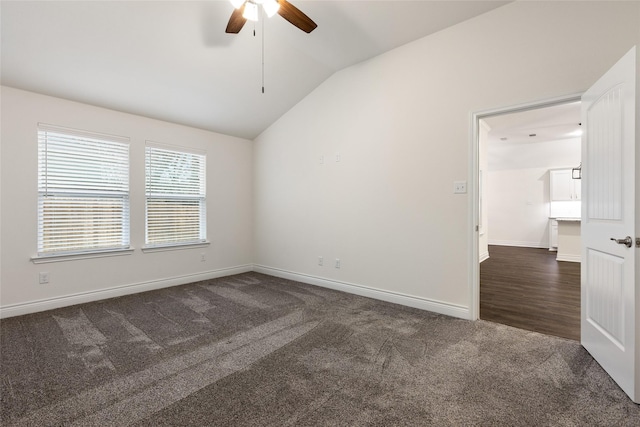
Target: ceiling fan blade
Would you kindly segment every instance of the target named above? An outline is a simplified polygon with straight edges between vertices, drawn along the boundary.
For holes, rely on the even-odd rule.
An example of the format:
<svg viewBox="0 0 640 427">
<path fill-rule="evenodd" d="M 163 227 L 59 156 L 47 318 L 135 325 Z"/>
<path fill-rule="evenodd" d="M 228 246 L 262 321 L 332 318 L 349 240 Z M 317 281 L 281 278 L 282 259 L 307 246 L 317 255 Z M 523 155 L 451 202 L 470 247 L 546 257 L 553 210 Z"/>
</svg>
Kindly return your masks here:
<svg viewBox="0 0 640 427">
<path fill-rule="evenodd" d="M 307 33 L 309 33 L 314 30 L 318 25 L 305 14 L 286 0 L 279 0 L 280 7 L 277 12 L 285 19 L 298 28 Z"/>
<path fill-rule="evenodd" d="M 230 18 L 225 32 L 228 33 L 237 34 L 243 27 L 246 22 L 246 18 L 243 17 L 244 7 L 244 4 L 238 9 L 234 9 L 234 10 Z"/>
</svg>

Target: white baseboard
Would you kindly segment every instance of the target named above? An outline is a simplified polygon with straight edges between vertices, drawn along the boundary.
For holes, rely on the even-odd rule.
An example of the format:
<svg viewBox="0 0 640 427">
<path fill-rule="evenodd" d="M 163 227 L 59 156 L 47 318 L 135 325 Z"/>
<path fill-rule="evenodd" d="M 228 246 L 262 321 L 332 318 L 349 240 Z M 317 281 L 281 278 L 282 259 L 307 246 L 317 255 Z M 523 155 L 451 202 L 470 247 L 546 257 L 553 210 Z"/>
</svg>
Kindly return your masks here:
<svg viewBox="0 0 640 427">
<path fill-rule="evenodd" d="M 580 255 L 562 254 L 558 254 L 556 258 L 557 261 L 578 262 L 579 264 L 581 261 L 581 257 Z"/>
<path fill-rule="evenodd" d="M 384 301 L 460 318 L 470 320 L 470 312 L 468 307 L 461 306 L 434 300 L 383 290 L 373 288 L 361 285 L 328 279 L 301 273 L 260 265 L 254 265 L 254 271 L 265 274 L 345 292 Z"/>
<path fill-rule="evenodd" d="M 490 258 L 488 250 L 487 252 L 486 252 L 479 254 L 479 263 L 481 263 L 486 260 Z"/>
<path fill-rule="evenodd" d="M 522 247 L 543 248 L 548 248 L 548 245 L 543 245 L 539 242 L 518 241 L 502 240 L 492 240 L 488 242 L 489 245 L 506 246 Z"/>
<path fill-rule="evenodd" d="M 331 289 L 420 309 L 464 319 L 470 319 L 470 313 L 468 307 L 443 302 L 359 285 L 265 266 L 248 264 L 234 267 L 225 268 L 194 274 L 131 284 L 100 290 L 75 294 L 0 307 L 0 318 L 5 318 L 33 313 L 111 298 L 180 285 L 253 271 Z"/>
<path fill-rule="evenodd" d="M 243 273 L 252 271 L 254 267 L 250 264 L 218 269 L 200 273 L 131 284 L 100 290 L 75 294 L 0 307 L 0 318 L 5 318 L 59 308 L 68 306 L 111 298 L 190 283 Z"/>
</svg>

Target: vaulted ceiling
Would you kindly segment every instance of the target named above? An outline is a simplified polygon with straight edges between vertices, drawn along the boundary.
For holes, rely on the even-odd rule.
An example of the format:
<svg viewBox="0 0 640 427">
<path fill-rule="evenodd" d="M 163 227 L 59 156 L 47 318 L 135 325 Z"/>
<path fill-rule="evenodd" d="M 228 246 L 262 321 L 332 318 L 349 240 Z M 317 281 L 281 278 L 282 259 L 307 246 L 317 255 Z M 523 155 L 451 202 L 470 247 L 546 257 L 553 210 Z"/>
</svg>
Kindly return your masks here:
<svg viewBox="0 0 640 427">
<path fill-rule="evenodd" d="M 0 2 L 1 34 L 1 84 L 8 86 L 250 139 L 254 138 L 334 73 L 339 70 L 501 6 L 509 1 L 330 1 L 291 0 L 319 25 L 310 35 L 302 32 L 277 15 L 254 24 L 249 21 L 238 35 L 226 34 L 225 27 L 234 7 L 227 0 L 197 1 L 4 1 Z M 262 89 L 264 45 L 264 94 Z"/>
</svg>

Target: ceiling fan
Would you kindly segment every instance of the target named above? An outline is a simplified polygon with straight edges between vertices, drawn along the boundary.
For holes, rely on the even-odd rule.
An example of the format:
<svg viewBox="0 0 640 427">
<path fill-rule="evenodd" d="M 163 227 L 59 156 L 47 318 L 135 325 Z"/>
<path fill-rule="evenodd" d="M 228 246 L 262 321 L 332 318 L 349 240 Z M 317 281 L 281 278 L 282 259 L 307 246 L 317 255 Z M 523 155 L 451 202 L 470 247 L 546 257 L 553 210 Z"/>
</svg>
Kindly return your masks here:
<svg viewBox="0 0 640 427">
<path fill-rule="evenodd" d="M 285 19 L 298 28 L 307 33 L 311 33 L 318 25 L 301 11 L 286 0 L 230 0 L 235 8 L 230 18 L 226 29 L 226 33 L 230 33 L 237 34 L 243 27 L 247 20 L 258 21 L 258 6 L 261 4 L 265 12 L 269 17 L 273 16 L 276 12 Z"/>
</svg>

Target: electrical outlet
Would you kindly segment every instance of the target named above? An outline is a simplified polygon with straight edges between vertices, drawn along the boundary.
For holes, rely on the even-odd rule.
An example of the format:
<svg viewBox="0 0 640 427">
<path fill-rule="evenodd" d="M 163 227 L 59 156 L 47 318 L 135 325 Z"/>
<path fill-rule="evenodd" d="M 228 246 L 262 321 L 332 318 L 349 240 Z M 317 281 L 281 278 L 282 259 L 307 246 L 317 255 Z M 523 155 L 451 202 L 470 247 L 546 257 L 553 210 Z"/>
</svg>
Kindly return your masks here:
<svg viewBox="0 0 640 427">
<path fill-rule="evenodd" d="M 201 253 L 200 257 L 200 261 L 203 262 L 207 261 L 206 260 L 206 256 L 205 253 Z"/>
<path fill-rule="evenodd" d="M 336 269 L 340 269 L 341 267 L 341 263 L 340 259 L 337 259 L 336 257 L 335 263 L 335 267 Z"/>
<path fill-rule="evenodd" d="M 45 284 L 49 283 L 49 272 L 40 272 L 39 275 L 39 283 L 41 284 Z"/>
<path fill-rule="evenodd" d="M 323 258 L 324 257 L 320 256 L 318 258 L 318 264 L 319 266 L 323 266 Z"/>
<path fill-rule="evenodd" d="M 340 162 L 341 160 L 341 156 L 339 152 L 337 154 L 336 152 L 335 159 L 336 162 Z"/>
<path fill-rule="evenodd" d="M 467 182 L 465 181 L 454 181 L 454 193 L 457 194 L 463 194 L 467 193 Z"/>
</svg>

